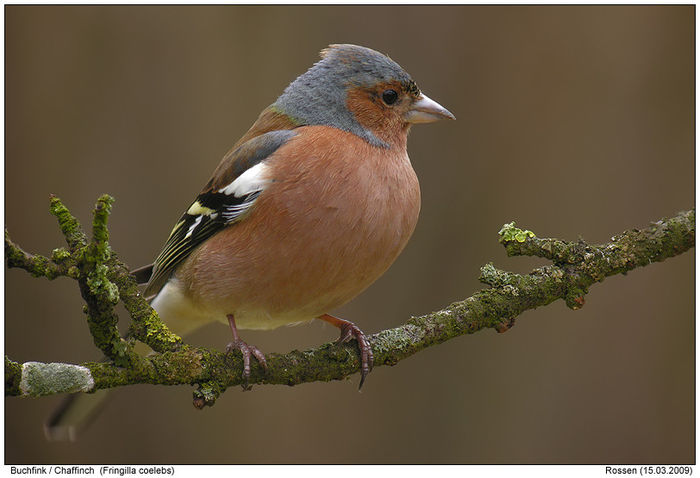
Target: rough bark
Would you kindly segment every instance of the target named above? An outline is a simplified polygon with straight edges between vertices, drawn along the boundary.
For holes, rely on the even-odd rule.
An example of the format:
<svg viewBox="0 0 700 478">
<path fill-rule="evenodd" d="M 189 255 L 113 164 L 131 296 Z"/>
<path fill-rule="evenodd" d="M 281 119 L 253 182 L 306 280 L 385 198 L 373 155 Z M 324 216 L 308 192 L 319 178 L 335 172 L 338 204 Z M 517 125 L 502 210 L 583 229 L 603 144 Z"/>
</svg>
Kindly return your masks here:
<svg viewBox="0 0 700 478">
<path fill-rule="evenodd" d="M 95 344 L 107 357 L 107 361 L 72 364 L 28 362 L 21 364 L 5 359 L 5 394 L 13 396 L 34 397 L 58 393 L 95 390 L 139 383 L 167 385 L 195 384 L 194 403 L 199 408 L 212 404 L 226 388 L 242 383 L 242 355 L 189 346 L 169 331 L 139 292 L 136 282 L 109 246 L 107 223 L 113 199 L 105 195 L 98 199 L 94 212 L 92 237 L 88 238 L 77 221 L 57 197 L 51 197 L 51 212 L 57 218 L 69 248 L 54 249 L 51 259 L 25 252 L 5 234 L 5 250 L 8 267 L 19 267 L 38 277 L 68 277 L 77 281 L 86 305 L 84 309 Z M 562 299 L 574 310 L 582 307 L 589 287 L 611 275 L 622 273 L 681 254 L 695 245 L 695 209 L 652 223 L 645 229 L 626 231 L 599 245 L 537 237 L 533 232 L 517 228 L 513 223 L 504 225 L 498 235 L 508 255 L 539 256 L 553 262 L 524 275 L 498 270 L 491 263 L 482 267 L 480 280 L 489 287 L 433 313 L 411 318 L 403 325 L 367 336 L 374 353 L 375 366 L 391 365 L 430 346 L 487 328 L 503 332 L 512 327 L 517 316 L 523 312 Z M 348 344 L 329 343 L 312 350 L 267 355 L 267 373 L 255 361 L 249 383 L 294 385 L 306 382 L 340 380 L 359 371 L 360 363 L 355 342 Z M 128 340 L 118 334 L 115 306 L 121 299 L 132 319 Z M 146 358 L 134 352 L 134 340 L 146 343 L 156 352 Z"/>
</svg>

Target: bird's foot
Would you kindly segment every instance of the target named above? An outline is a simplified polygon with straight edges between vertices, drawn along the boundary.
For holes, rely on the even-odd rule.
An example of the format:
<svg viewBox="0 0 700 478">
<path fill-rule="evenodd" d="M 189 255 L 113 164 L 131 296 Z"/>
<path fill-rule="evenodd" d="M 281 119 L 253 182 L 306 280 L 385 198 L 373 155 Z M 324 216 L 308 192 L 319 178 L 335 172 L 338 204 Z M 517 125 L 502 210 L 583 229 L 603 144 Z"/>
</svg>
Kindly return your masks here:
<svg viewBox="0 0 700 478">
<path fill-rule="evenodd" d="M 226 352 L 227 354 L 237 350 L 242 353 L 244 363 L 242 376 L 244 380 L 242 386 L 244 390 L 249 390 L 252 388 L 248 383 L 251 371 L 250 363 L 251 355 L 256 359 L 265 370 L 267 369 L 266 359 L 264 355 L 257 347 L 246 344 L 243 340 L 238 339 L 226 345 Z"/>
<path fill-rule="evenodd" d="M 249 345 L 240 339 L 234 320 L 233 315 L 227 315 L 233 334 L 233 341 L 226 345 L 226 353 L 228 354 L 236 350 L 240 351 L 243 357 L 243 361 L 244 363 L 242 376 L 244 380 L 242 386 L 244 390 L 250 390 L 252 387 L 248 385 L 251 371 L 250 363 L 251 355 L 256 359 L 265 370 L 267 370 L 267 365 L 265 356 L 257 347 Z"/>
<path fill-rule="evenodd" d="M 318 318 L 332 324 L 340 329 L 340 337 L 337 342 L 338 344 L 346 343 L 355 338 L 357 342 L 361 358 L 361 378 L 359 388 L 361 389 L 364 382 L 368 374 L 373 369 L 373 353 L 368 341 L 363 331 L 352 322 L 325 314 Z"/>
<path fill-rule="evenodd" d="M 338 343 L 345 343 L 354 338 L 357 341 L 361 356 L 361 378 L 359 387 L 361 390 L 366 377 L 373 367 L 373 353 L 371 347 L 368 342 L 365 335 L 361 329 L 351 322 L 347 322 L 341 326 L 341 334 Z"/>
</svg>

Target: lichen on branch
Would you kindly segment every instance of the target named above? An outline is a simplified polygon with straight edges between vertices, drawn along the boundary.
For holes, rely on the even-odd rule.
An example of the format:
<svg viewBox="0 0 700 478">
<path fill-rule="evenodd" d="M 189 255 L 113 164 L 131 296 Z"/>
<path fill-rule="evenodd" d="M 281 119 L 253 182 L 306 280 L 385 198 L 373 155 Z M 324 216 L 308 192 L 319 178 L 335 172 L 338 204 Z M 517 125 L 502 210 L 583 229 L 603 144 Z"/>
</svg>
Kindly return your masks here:
<svg viewBox="0 0 700 478">
<path fill-rule="evenodd" d="M 80 390 L 87 391 L 141 383 L 168 385 L 185 384 L 195 385 L 194 404 L 199 408 L 213 404 L 218 396 L 230 386 L 243 384 L 241 353 L 230 354 L 183 344 L 182 339 L 171 332 L 141 295 L 133 277 L 109 246 L 107 223 L 113 199 L 105 195 L 98 200 L 93 217 L 93 231 L 90 241 L 78 222 L 58 198 L 51 197 L 51 212 L 57 218 L 69 248 L 55 249 L 51 259 L 25 252 L 5 234 L 5 248 L 8 267 L 19 267 L 38 277 L 69 277 L 77 281 L 86 304 L 87 322 L 96 345 L 109 359 L 103 362 L 88 362 L 78 365 L 64 364 L 16 363 L 5 357 L 5 394 L 17 396 L 34 396 Z M 504 271 L 488 264 L 481 268 L 480 280 L 489 287 L 433 313 L 411 318 L 403 325 L 367 336 L 374 353 L 375 366 L 391 365 L 426 348 L 458 336 L 489 328 L 504 332 L 514 325 L 516 317 L 525 311 L 562 299 L 574 310 L 583 307 L 590 286 L 612 275 L 623 273 L 685 252 L 695 244 L 695 211 L 691 210 L 654 223 L 643 229 L 623 232 L 604 244 L 592 245 L 581 240 L 574 242 L 538 237 L 534 232 L 517 228 L 514 223 L 505 224 L 498 235 L 509 256 L 521 255 L 542 257 L 552 262 L 525 275 Z M 249 384 L 293 384 L 344 379 L 360 370 L 360 361 L 355 344 L 328 343 L 311 350 L 267 355 L 268 372 L 253 362 Z M 117 317 L 114 307 L 121 300 L 132 319 L 128 339 L 121 338 L 116 330 Z M 156 352 L 146 357 L 135 353 L 132 344 L 135 339 L 145 343 Z"/>
</svg>

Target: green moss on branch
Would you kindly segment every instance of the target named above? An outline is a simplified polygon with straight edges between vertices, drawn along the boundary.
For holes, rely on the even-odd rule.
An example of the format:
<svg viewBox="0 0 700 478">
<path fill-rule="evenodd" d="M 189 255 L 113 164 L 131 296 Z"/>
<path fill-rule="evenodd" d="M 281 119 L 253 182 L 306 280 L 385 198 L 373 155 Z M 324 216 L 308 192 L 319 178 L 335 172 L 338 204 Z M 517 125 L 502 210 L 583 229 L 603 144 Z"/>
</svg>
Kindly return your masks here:
<svg viewBox="0 0 700 478">
<path fill-rule="evenodd" d="M 183 345 L 180 338 L 171 333 L 140 294 L 136 283 L 108 245 L 107 217 L 113 201 L 107 196 L 102 196 L 95 209 L 92 240 L 87 243 L 78 223 L 57 198 L 52 198 L 52 208 L 69 245 L 69 250 L 53 252 L 53 263 L 45 258 L 37 260 L 12 243 L 6 232 L 6 248 L 9 266 L 23 268 L 33 274 L 45 276 L 74 269 L 79 273 L 66 274 L 77 279 L 87 306 L 90 329 L 96 344 L 112 361 L 80 364 L 90 373 L 96 389 L 143 383 L 166 385 L 195 384 L 194 403 L 200 408 L 212 404 L 227 387 L 242 383 L 242 359 L 240 355 Z M 646 229 L 627 231 L 614 237 L 607 244 L 591 245 L 583 241 L 571 242 L 537 237 L 533 232 L 516 228 L 514 223 L 505 225 L 499 235 L 508 255 L 526 255 L 548 258 L 553 264 L 540 267 L 525 275 L 499 270 L 489 263 L 482 268 L 480 279 L 490 287 L 434 313 L 412 318 L 399 327 L 368 336 L 374 355 L 375 366 L 391 365 L 426 348 L 458 336 L 489 328 L 502 332 L 507 331 L 522 312 L 562 299 L 574 310 L 582 307 L 590 286 L 609 276 L 621 273 L 683 253 L 695 244 L 695 210 L 651 224 Z M 267 355 L 268 372 L 253 361 L 249 383 L 294 385 L 307 382 L 345 379 L 360 370 L 360 360 L 355 344 L 328 344 L 309 350 Z M 130 343 L 118 336 L 114 306 L 116 299 L 121 299 L 132 318 L 131 336 L 149 345 L 157 353 L 144 357 L 135 354 Z M 6 395 L 22 395 L 21 386 L 25 367 L 6 358 Z"/>
</svg>

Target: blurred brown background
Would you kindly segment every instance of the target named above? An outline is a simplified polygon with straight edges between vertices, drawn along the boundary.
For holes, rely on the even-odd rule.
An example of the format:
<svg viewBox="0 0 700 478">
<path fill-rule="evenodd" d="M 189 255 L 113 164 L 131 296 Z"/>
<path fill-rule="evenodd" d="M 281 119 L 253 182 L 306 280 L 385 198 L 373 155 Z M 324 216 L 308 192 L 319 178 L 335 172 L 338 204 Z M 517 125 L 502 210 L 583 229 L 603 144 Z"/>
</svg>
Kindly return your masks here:
<svg viewBox="0 0 700 478">
<path fill-rule="evenodd" d="M 543 236 L 604 242 L 612 235 L 694 206 L 694 6 L 272 7 L 245 6 L 175 7 L 102 6 L 90 7 L 6 6 L 6 224 L 13 238 L 27 250 L 47 254 L 63 242 L 48 208 L 49 193 L 57 194 L 85 224 L 97 196 L 107 192 L 117 199 L 111 219 L 112 247 L 133 267 L 152 261 L 177 218 L 206 181 L 223 154 L 288 83 L 317 60 L 318 51 L 330 43 L 351 42 L 384 51 L 409 71 L 428 95 L 450 109 L 459 121 L 414 127 L 408 146 L 423 188 L 423 210 L 415 235 L 398 262 L 371 289 L 337 312 L 372 333 L 466 297 L 478 289 L 479 266 L 492 261 L 499 267 L 525 273 L 545 261 L 505 257 L 495 233 L 511 219 Z M 695 462 L 694 357 L 694 250 L 681 256 L 593 286 L 583 309 L 574 313 L 561 302 L 523 314 L 508 334 L 485 331 L 433 347 L 392 367 L 376 368 L 359 394 L 356 376 L 345 382 L 256 387 L 249 394 L 230 388 L 212 409 L 197 412 L 191 405 L 191 387 L 136 386 L 118 390 L 110 406 L 76 444 L 45 443 L 41 423 L 61 398 L 5 400 L 6 462 L 215 463 L 500 463 Z M 77 285 L 68 279 L 38 280 L 17 269 L 6 271 L 5 352 L 14 360 L 81 362 L 98 358 L 84 322 Z M 309 348 L 337 338 L 337 330 L 321 323 L 269 332 L 244 332 L 244 339 L 270 353 Z M 222 349 L 230 337 L 226 327 L 213 325 L 189 341 Z"/>
</svg>

